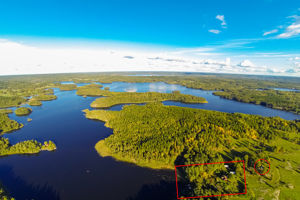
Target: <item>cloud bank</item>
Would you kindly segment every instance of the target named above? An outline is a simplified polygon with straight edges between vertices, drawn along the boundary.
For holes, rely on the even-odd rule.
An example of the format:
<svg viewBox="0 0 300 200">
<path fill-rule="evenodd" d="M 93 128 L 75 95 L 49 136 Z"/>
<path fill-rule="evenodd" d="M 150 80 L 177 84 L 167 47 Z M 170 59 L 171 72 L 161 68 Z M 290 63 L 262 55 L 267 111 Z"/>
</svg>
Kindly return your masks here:
<svg viewBox="0 0 300 200">
<path fill-rule="evenodd" d="M 118 49 L 114 47 L 110 47 L 106 46 L 102 48 L 74 47 L 53 47 L 49 48 L 30 45 L 26 45 L 21 43 L 8 40 L 0 40 L 0 75 L 23 74 L 67 73 L 68 72 L 94 72 L 117 71 L 169 71 L 192 72 L 234 73 L 249 74 L 271 74 L 300 76 L 300 67 L 299 56 L 294 56 L 289 59 L 283 58 L 291 63 L 286 68 L 270 67 L 256 63 L 242 55 L 236 55 L 216 57 L 223 54 L 214 53 L 215 49 L 206 47 L 165 50 L 159 48 L 151 51 L 141 51 L 140 49 L 126 48 Z M 268 59 L 274 59 L 273 57 Z"/>
</svg>

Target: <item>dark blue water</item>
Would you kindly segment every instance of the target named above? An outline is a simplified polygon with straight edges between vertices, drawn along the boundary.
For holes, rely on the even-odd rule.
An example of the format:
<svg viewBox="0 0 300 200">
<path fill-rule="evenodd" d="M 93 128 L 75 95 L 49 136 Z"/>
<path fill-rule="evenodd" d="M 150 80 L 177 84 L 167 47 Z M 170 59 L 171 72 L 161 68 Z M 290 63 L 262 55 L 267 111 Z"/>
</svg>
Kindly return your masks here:
<svg viewBox="0 0 300 200">
<path fill-rule="evenodd" d="M 32 107 L 33 111 L 29 116 L 19 117 L 10 113 L 10 117 L 24 124 L 23 129 L 5 135 L 13 143 L 29 139 L 35 139 L 39 141 L 52 140 L 57 144 L 58 149 L 53 152 L 42 152 L 36 155 L 14 155 L 0 158 L 0 179 L 11 194 L 18 199 L 53 200 L 60 199 L 64 200 L 91 199 L 116 200 L 130 199 L 157 200 L 163 199 L 167 200 L 176 199 L 176 188 L 174 182 L 174 172 L 166 170 L 154 170 L 138 167 L 132 164 L 116 161 L 111 158 L 101 158 L 94 149 L 96 142 L 112 134 L 112 130 L 105 127 L 102 122 L 86 119 L 81 110 L 86 109 L 95 98 L 91 97 L 84 98 L 76 95 L 74 91 L 61 91 L 55 89 L 58 100 L 43 102 L 42 107 Z M 113 91 L 129 91 L 144 92 L 148 91 L 169 92 L 179 89 L 182 93 L 205 97 L 210 102 L 206 104 L 188 104 L 166 101 L 165 105 L 176 105 L 228 112 L 239 112 L 264 115 L 265 116 L 279 116 L 286 119 L 300 119 L 298 115 L 254 105 L 232 101 L 213 96 L 211 91 L 205 91 L 190 89 L 177 85 L 170 85 L 163 83 L 113 83 L 103 85 Z M 121 104 L 110 108 L 114 110 L 122 109 Z M 28 117 L 32 118 L 32 122 L 27 122 Z"/>
</svg>

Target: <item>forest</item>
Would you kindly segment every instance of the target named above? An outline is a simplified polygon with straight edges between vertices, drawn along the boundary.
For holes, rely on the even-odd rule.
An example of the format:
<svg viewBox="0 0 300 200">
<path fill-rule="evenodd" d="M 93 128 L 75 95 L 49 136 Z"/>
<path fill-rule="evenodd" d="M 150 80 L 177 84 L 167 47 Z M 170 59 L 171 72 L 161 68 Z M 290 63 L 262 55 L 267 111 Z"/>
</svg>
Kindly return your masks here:
<svg viewBox="0 0 300 200">
<path fill-rule="evenodd" d="M 24 116 L 29 115 L 32 111 L 32 109 L 30 108 L 24 107 L 20 107 L 15 110 L 15 114 L 18 116 Z"/>
<path fill-rule="evenodd" d="M 4 156 L 16 154 L 35 154 L 40 152 L 41 151 L 46 151 L 44 150 L 51 151 L 52 151 L 56 149 L 56 145 L 50 140 L 51 141 L 45 141 L 43 145 L 42 143 L 35 141 L 37 140 L 28 140 L 17 143 L 13 145 L 12 146 L 7 138 L 0 137 L 0 156 Z"/>
<path fill-rule="evenodd" d="M 269 89 L 264 90 L 246 89 L 242 89 L 240 90 L 236 90 L 222 91 L 214 92 L 214 95 L 220 96 L 224 98 L 238 101 L 248 103 L 258 104 L 261 105 L 275 109 L 278 109 L 296 113 L 296 114 L 300 114 L 300 92 L 295 91 L 281 91 Z"/>
<path fill-rule="evenodd" d="M 35 96 L 34 100 L 54 100 L 55 96 L 43 96 L 51 93 L 51 88 L 55 87 L 70 90 L 76 89 L 75 84 L 61 84 L 60 82 L 67 81 L 77 83 L 95 83 L 93 82 L 109 83 L 117 81 L 122 82 L 163 82 L 171 84 L 179 84 L 190 88 L 221 91 L 222 92 L 215 92 L 215 94 L 232 100 L 259 104 L 277 109 L 284 110 L 291 112 L 299 113 L 299 92 L 281 91 L 276 101 L 272 100 L 273 93 L 277 93 L 271 88 L 281 88 L 296 89 L 300 90 L 300 78 L 296 77 L 257 76 L 253 75 L 236 75 L 193 73 L 189 73 L 143 72 L 142 74 L 148 74 L 152 76 L 138 76 L 141 73 L 135 72 L 117 72 L 113 73 L 82 73 L 31 75 L 9 76 L 4 76 L 0 78 L 0 108 L 16 106 L 27 102 L 33 104 L 39 103 L 28 101 L 28 97 Z M 77 95 L 90 96 L 97 94 L 97 88 L 79 87 L 77 91 Z M 266 96 L 261 94 L 266 92 Z M 239 94 L 240 91 L 245 94 Z M 137 76 L 130 76 L 133 74 Z M 263 90 L 262 92 L 258 90 Z"/>
<path fill-rule="evenodd" d="M 171 93 L 146 92 L 142 93 L 134 92 L 112 92 L 105 90 L 100 90 L 100 88 L 97 92 L 97 96 L 105 96 L 105 98 L 99 98 L 95 100 L 95 101 L 91 103 L 91 107 L 96 108 L 107 108 L 116 105 L 120 104 L 133 103 L 159 102 L 168 100 L 177 101 L 185 103 L 207 103 L 207 102 L 204 98 L 190 95 L 182 94 L 178 91 L 174 91 Z"/>
<path fill-rule="evenodd" d="M 111 128 L 115 131 L 111 136 L 98 142 L 95 147 L 99 154 L 103 156 L 112 156 L 119 160 L 135 163 L 139 165 L 154 168 L 166 168 L 173 169 L 175 165 L 228 161 L 235 160 L 245 160 L 248 180 L 248 191 L 251 199 L 256 199 L 263 194 L 270 197 L 280 188 L 282 195 L 295 195 L 299 198 L 299 189 L 290 190 L 296 186 L 300 177 L 299 165 L 300 121 L 289 121 L 276 117 L 265 117 L 237 113 L 235 114 L 171 106 L 165 106 L 160 103 L 151 103 L 142 106 L 136 105 L 124 106 L 122 111 L 94 110 L 84 110 L 87 118 L 100 120 L 106 122 L 106 126 Z M 188 170 L 181 169 L 181 181 L 191 185 L 193 189 L 186 193 L 190 196 L 208 195 L 222 192 L 227 193 L 233 190 L 244 190 L 240 186 L 241 182 L 237 179 L 233 187 L 220 189 L 213 186 L 222 185 L 219 178 L 211 175 L 223 172 L 218 168 L 213 168 L 208 171 L 210 175 L 203 176 L 203 172 L 196 167 Z M 274 170 L 267 177 L 261 177 L 254 172 L 254 162 L 260 158 L 271 160 Z M 261 191 L 271 191 L 266 194 Z M 292 167 L 286 169 L 287 164 Z M 240 170 L 236 169 L 236 174 Z"/>
<path fill-rule="evenodd" d="M 15 130 L 19 129 L 23 127 L 23 124 L 21 124 L 14 120 L 11 120 L 6 113 L 0 113 L 0 138 L 2 134 L 10 132 L 14 130 Z"/>
<path fill-rule="evenodd" d="M 60 83 L 59 88 L 61 91 L 67 91 L 74 90 L 78 87 L 77 86 L 76 84 L 61 84 Z"/>
</svg>

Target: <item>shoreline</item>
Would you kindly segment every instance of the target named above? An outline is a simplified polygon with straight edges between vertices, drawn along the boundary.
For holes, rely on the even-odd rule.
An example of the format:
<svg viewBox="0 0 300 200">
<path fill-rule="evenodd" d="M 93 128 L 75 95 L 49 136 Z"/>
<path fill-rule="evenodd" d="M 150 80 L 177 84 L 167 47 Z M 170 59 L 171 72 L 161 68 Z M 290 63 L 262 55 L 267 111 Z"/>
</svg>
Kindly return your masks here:
<svg viewBox="0 0 300 200">
<path fill-rule="evenodd" d="M 119 154 L 113 153 L 111 151 L 105 144 L 104 141 L 105 139 L 98 141 L 95 146 L 95 148 L 97 152 L 100 156 L 104 158 L 107 157 L 111 157 L 116 160 L 119 161 L 130 163 L 140 167 L 144 167 L 156 170 L 162 169 L 161 170 L 165 169 L 170 170 L 174 170 L 174 166 L 158 162 L 147 162 L 139 160 L 138 161 L 132 158 L 125 157 Z"/>
</svg>

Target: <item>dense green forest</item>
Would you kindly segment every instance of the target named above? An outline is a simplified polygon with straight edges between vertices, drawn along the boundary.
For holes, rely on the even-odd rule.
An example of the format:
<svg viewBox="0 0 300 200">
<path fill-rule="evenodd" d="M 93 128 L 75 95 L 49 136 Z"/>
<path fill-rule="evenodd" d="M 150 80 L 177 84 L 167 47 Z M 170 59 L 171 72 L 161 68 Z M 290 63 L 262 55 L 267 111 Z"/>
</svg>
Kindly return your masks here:
<svg viewBox="0 0 300 200">
<path fill-rule="evenodd" d="M 300 190 L 294 186 L 299 185 L 300 175 L 299 167 L 300 163 L 299 151 L 300 137 L 300 121 L 289 121 L 276 117 L 264 117 L 253 115 L 224 113 L 215 111 L 210 111 L 172 106 L 165 106 L 160 103 L 151 103 L 143 106 L 134 105 L 126 106 L 120 111 L 94 110 L 84 110 L 87 118 L 105 121 L 107 126 L 113 129 L 114 133 L 104 140 L 99 141 L 96 145 L 96 150 L 103 156 L 112 156 L 119 160 L 126 161 L 153 168 L 168 168 L 173 169 L 175 165 L 238 160 L 245 160 L 247 172 L 249 199 L 256 199 L 260 197 L 266 199 L 272 199 L 276 192 L 280 189 L 280 197 L 295 199 L 299 198 Z M 216 186 L 224 184 L 215 175 L 225 173 L 219 168 L 211 168 L 207 173 L 211 175 L 203 176 L 203 171 L 196 168 L 180 169 L 181 181 L 191 185 L 193 189 L 186 192 L 185 195 L 196 196 L 206 194 L 224 193 L 236 190 L 242 191 L 241 182 L 237 178 L 231 188 L 221 188 Z M 272 170 L 268 175 L 263 177 L 256 174 L 254 170 L 254 163 L 258 158 L 263 158 L 272 162 Z M 238 175 L 240 169 L 234 169 Z"/>
<path fill-rule="evenodd" d="M 59 87 L 60 90 L 65 91 L 75 90 L 77 87 L 77 85 L 75 84 L 60 84 Z"/>
<path fill-rule="evenodd" d="M 11 145 L 8 139 L 6 138 L 0 137 L 0 156 L 4 156 L 16 154 L 35 154 L 45 150 L 50 151 L 52 151 L 56 149 L 56 145 L 51 141 L 45 141 L 43 145 L 42 143 L 35 141 L 37 140 L 29 140 L 17 143 L 18 144 Z"/>
<path fill-rule="evenodd" d="M 15 112 L 16 115 L 21 116 L 29 115 L 32 111 L 32 109 L 30 108 L 24 107 L 20 107 L 16 109 Z"/>
<path fill-rule="evenodd" d="M 5 134 L 3 133 L 11 132 L 11 131 L 19 129 L 23 127 L 23 124 L 18 123 L 17 121 L 13 120 L 10 119 L 7 114 L 3 113 L 0 113 L 0 135 Z"/>
<path fill-rule="evenodd" d="M 174 101 L 178 101 L 186 103 L 207 103 L 207 102 L 204 98 L 190 95 L 182 94 L 178 91 L 174 91 L 173 93 L 169 93 L 147 92 L 142 93 L 134 92 L 112 92 L 105 90 L 100 90 L 100 88 L 97 92 L 97 96 L 105 96 L 105 98 L 99 98 L 92 102 L 91 107 L 96 108 L 105 108 L 120 104 L 133 103 L 142 103 L 153 102 L 170 100 Z"/>
<path fill-rule="evenodd" d="M 100 88 L 104 87 L 103 86 L 99 84 L 88 84 L 90 85 L 86 85 L 84 86 L 78 87 L 76 94 L 80 96 L 100 96 L 104 94 L 102 90 Z"/>
<path fill-rule="evenodd" d="M 38 100 L 31 100 L 33 99 L 29 100 L 28 105 L 33 106 L 41 106 L 42 104 L 42 102 Z"/>
<path fill-rule="evenodd" d="M 214 92 L 215 95 L 225 98 L 247 103 L 259 104 L 268 107 L 276 109 L 284 110 L 300 114 L 300 92 L 286 91 L 279 91 L 270 89 L 266 90 L 259 90 L 251 89 L 253 90 L 246 89 L 242 89 L 240 90 L 231 90 L 227 91 Z"/>
<path fill-rule="evenodd" d="M 48 101 L 55 100 L 57 97 L 55 95 L 49 94 L 42 94 L 32 97 L 32 100 L 43 101 Z"/>
<path fill-rule="evenodd" d="M 299 113 L 299 92 L 291 95 L 291 92 L 285 91 L 281 91 L 281 96 L 277 98 L 276 102 L 271 100 L 272 92 L 273 91 L 265 92 L 269 94 L 268 97 L 261 97 L 260 93 L 255 90 L 258 89 L 283 88 L 300 89 L 300 78 L 294 77 L 279 77 L 265 76 L 243 75 L 206 74 L 194 73 L 181 73 L 145 72 L 141 73 L 135 72 L 127 72 L 122 73 L 81 73 L 38 75 L 6 76 L 0 77 L 0 107 L 8 107 L 17 106 L 26 102 L 28 97 L 43 94 L 48 94 L 51 92 L 50 88 L 57 87 L 74 87 L 75 90 L 75 85 L 71 86 L 64 86 L 68 84 L 60 84 L 60 82 L 69 81 L 76 83 L 95 83 L 93 82 L 110 83 L 115 81 L 132 82 L 165 82 L 171 84 L 177 84 L 196 89 L 224 91 L 226 93 L 215 93 L 215 95 L 221 95 L 224 97 L 239 101 L 247 102 L 248 99 L 258 102 L 262 102 L 262 105 L 266 106 L 271 105 L 275 108 L 293 112 Z M 89 94 L 82 88 L 77 91 L 77 95 L 87 96 L 92 95 L 97 93 L 96 89 Z M 238 95 L 236 91 L 244 91 L 242 90 L 248 91 L 242 96 Z M 129 76 L 133 74 L 138 75 L 143 74 L 155 75 L 153 76 Z M 56 98 L 46 96 L 46 100 L 52 100 Z"/>
</svg>

